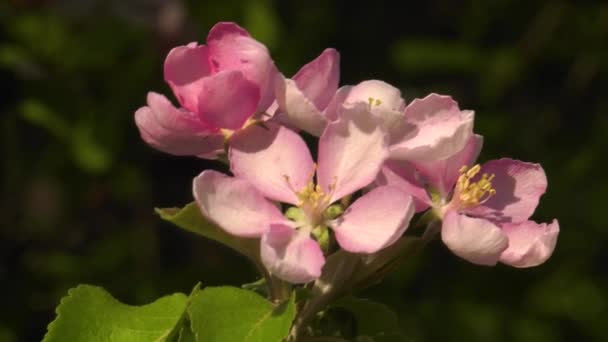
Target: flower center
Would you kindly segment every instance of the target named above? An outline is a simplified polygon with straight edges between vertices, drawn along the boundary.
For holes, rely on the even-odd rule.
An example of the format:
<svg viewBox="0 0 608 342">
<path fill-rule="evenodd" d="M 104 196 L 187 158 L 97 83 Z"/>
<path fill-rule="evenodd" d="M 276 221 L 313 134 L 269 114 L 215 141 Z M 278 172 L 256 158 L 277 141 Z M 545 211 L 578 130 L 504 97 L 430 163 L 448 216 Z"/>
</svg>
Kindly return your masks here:
<svg viewBox="0 0 608 342">
<path fill-rule="evenodd" d="M 325 193 L 321 186 L 317 184 L 313 180 L 316 168 L 316 164 L 309 178 L 309 182 L 300 190 L 296 191 L 293 187 L 288 176 L 284 174 L 284 177 L 289 186 L 296 195 L 298 199 L 298 203 L 297 206 L 305 213 L 310 226 L 314 227 L 322 223 L 323 219 L 323 213 L 328 207 L 335 187 L 335 183 L 329 186 L 329 193 Z"/>
<path fill-rule="evenodd" d="M 324 193 L 324 192 L 320 185 L 316 184 L 311 180 L 303 189 L 296 193 L 299 201 L 298 206 L 301 207 L 305 206 L 318 207 L 325 206 L 329 200 L 329 195 Z"/>
<path fill-rule="evenodd" d="M 481 168 L 479 164 L 477 164 L 470 168 L 465 165 L 459 170 L 460 174 L 456 184 L 454 198 L 458 203 L 459 207 L 466 208 L 476 206 L 483 203 L 496 194 L 496 190 L 493 188 L 491 183 L 495 176 L 493 173 L 489 175 L 485 173 L 481 175 L 481 179 L 476 182 L 471 182 L 472 179 L 480 172 Z"/>
</svg>

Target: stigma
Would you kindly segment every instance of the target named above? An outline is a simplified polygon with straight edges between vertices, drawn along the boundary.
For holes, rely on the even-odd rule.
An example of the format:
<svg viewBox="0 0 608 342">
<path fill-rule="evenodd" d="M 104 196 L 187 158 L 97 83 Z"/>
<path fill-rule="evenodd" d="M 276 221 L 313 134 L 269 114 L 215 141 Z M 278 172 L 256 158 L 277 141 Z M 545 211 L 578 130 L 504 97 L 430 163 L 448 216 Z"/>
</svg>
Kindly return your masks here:
<svg viewBox="0 0 608 342">
<path fill-rule="evenodd" d="M 481 171 L 481 166 L 477 164 L 470 168 L 465 165 L 460 168 L 460 175 L 457 181 L 454 194 L 455 199 L 461 208 L 473 207 L 482 204 L 496 194 L 496 190 L 492 186 L 492 181 L 496 175 L 492 174 L 489 175 L 484 173 L 478 181 L 474 182 L 470 181 Z"/>
</svg>

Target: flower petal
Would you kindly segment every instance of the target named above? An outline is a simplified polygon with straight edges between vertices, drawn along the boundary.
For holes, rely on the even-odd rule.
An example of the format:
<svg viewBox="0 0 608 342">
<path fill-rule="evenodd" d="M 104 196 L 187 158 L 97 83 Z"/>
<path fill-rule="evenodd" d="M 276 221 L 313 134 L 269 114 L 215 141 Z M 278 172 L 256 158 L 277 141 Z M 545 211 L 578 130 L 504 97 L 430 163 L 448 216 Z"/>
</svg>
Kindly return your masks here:
<svg viewBox="0 0 608 342">
<path fill-rule="evenodd" d="M 330 224 L 334 231 L 338 243 L 344 250 L 355 253 L 373 253 L 390 245 L 400 237 L 408 227 L 415 210 L 414 204 L 411 196 L 397 188 L 388 186 L 382 186 L 372 190 L 355 201 L 342 216 L 335 220 Z"/>
<path fill-rule="evenodd" d="M 389 160 L 382 167 L 375 181 L 375 185 L 386 185 L 398 188 L 399 189 L 412 196 L 415 206 L 417 212 L 421 212 L 429 208 L 432 203 L 426 190 L 424 185 L 412 164 L 408 162 Z"/>
<path fill-rule="evenodd" d="M 496 194 L 483 204 L 479 206 L 468 209 L 467 212 L 477 216 L 482 216 L 500 222 L 520 222 L 525 221 L 532 215 L 538 204 L 541 195 L 545 193 L 547 186 L 547 179 L 544 171 L 540 164 L 529 163 L 511 159 L 504 158 L 497 160 L 492 160 L 482 165 L 480 173 L 494 174 L 495 178 L 492 181 L 492 186 L 496 190 Z"/>
<path fill-rule="evenodd" d="M 412 161 L 413 164 L 428 184 L 436 190 L 445 198 L 453 188 L 460 174 L 459 170 L 464 165 L 471 166 L 477 158 L 481 150 L 483 143 L 483 137 L 480 135 L 473 135 L 462 150 L 445 159 L 436 161 Z"/>
<path fill-rule="evenodd" d="M 282 215 L 278 208 L 268 201 L 250 184 L 245 180 L 228 176 L 212 170 L 205 170 L 193 180 L 193 191 L 194 197 L 203 214 L 209 219 L 217 224 L 227 232 L 233 235 L 243 237 L 258 237 L 268 230 L 272 223 L 283 222 L 287 221 Z"/>
<path fill-rule="evenodd" d="M 283 79 L 276 83 L 276 94 L 277 102 L 281 111 L 285 116 L 289 125 L 294 126 L 307 132 L 315 136 L 320 136 L 327 124 L 327 120 L 323 114 L 306 96 L 297 86 L 295 81 L 287 79 Z"/>
<path fill-rule="evenodd" d="M 233 71 L 222 71 L 214 75 L 203 80 L 198 102 L 198 112 L 200 117 L 204 122 L 213 127 L 230 129 L 235 130 L 241 128 L 246 121 L 255 113 L 257 104 L 260 98 L 259 89 L 256 85 L 246 79 L 240 71 L 231 70 Z"/>
<path fill-rule="evenodd" d="M 208 62 L 208 50 L 206 46 L 193 42 L 185 46 L 179 46 L 171 50 L 167 56 L 164 63 L 164 75 L 165 81 L 169 84 L 182 106 L 192 112 L 196 112 L 198 108 L 198 96 L 201 91 L 203 79 L 210 75 L 211 71 Z"/>
<path fill-rule="evenodd" d="M 296 284 L 301 284 L 313 281 L 321 275 L 321 271 L 325 261 L 323 254 L 317 242 L 311 239 L 307 233 L 297 231 L 290 227 L 285 225 L 276 224 L 271 226 L 270 230 L 262 236 L 260 252 L 262 261 L 270 273 L 286 281 Z"/>
<path fill-rule="evenodd" d="M 218 153 L 223 152 L 224 137 L 220 134 L 209 132 L 195 115 L 184 110 L 178 110 L 162 95 L 151 92 L 148 95 L 148 106 L 138 109 L 135 114 L 135 120 L 143 140 L 156 149 L 174 155 L 194 155 L 209 159 L 214 159 Z"/>
<path fill-rule="evenodd" d="M 401 96 L 400 90 L 393 86 L 385 82 L 377 80 L 368 80 L 360 83 L 352 88 L 345 100 L 345 105 L 360 102 L 368 104 L 372 113 L 382 120 L 382 124 L 390 136 L 404 119 L 403 111 L 405 107 L 405 102 Z"/>
<path fill-rule="evenodd" d="M 552 254 L 555 248 L 559 231 L 559 225 L 557 220 L 553 220 L 550 224 L 543 223 L 539 224 L 532 221 L 526 221 L 514 224 L 510 223 L 504 224 L 502 227 L 509 240 L 509 247 L 502 254 L 500 258 L 501 262 L 512 266 L 521 268 L 537 266 L 545 262 Z"/>
<path fill-rule="evenodd" d="M 302 67 L 291 79 L 296 82 L 297 87 L 314 106 L 319 110 L 323 110 L 329 103 L 338 88 L 339 76 L 340 55 L 335 49 L 329 48 L 323 51 L 317 58 Z"/>
<path fill-rule="evenodd" d="M 405 160 L 419 160 L 430 161 L 444 159 L 463 149 L 472 134 L 474 114 L 472 111 L 460 111 L 457 104 L 451 97 L 431 94 L 423 99 L 417 99 L 408 105 L 404 113 L 405 119 L 391 134 L 391 158 Z"/>
<path fill-rule="evenodd" d="M 251 37 L 247 31 L 234 23 L 228 22 L 219 22 L 210 31 L 207 38 L 207 45 L 209 49 L 209 59 L 214 72 L 226 70 L 238 70 L 242 72 L 247 79 L 259 87 L 260 95 L 260 99 L 257 110 L 262 111 L 266 110 L 274 100 L 274 92 L 276 79 L 278 72 L 271 58 L 267 48 L 261 43 Z"/>
<path fill-rule="evenodd" d="M 475 264 L 492 266 L 496 264 L 500 257 L 502 252 L 507 249 L 509 242 L 507 237 L 500 228 L 488 220 L 470 217 L 453 211 L 449 211 L 444 215 L 441 233 L 442 240 L 453 253 Z"/>
<path fill-rule="evenodd" d="M 345 100 L 345 103 L 350 104 L 360 102 L 370 105 L 370 99 L 372 99 L 371 109 L 373 114 L 378 114 L 385 111 L 396 111 L 400 113 L 405 109 L 405 102 L 402 97 L 399 89 L 383 81 L 377 80 L 368 80 L 360 83 L 352 88 L 348 96 Z M 380 102 L 376 102 L 377 99 Z"/>
<path fill-rule="evenodd" d="M 319 184 L 326 193 L 332 193 L 332 201 L 343 197 L 354 192 L 371 183 L 376 177 L 382 165 L 388 156 L 387 136 L 378 119 L 370 113 L 366 104 L 358 103 L 343 109 L 339 120 L 328 125 L 319 141 L 318 166 L 317 176 Z"/>
<path fill-rule="evenodd" d="M 229 155 L 232 171 L 236 176 L 247 180 L 268 198 L 274 200 L 293 204 L 297 204 L 298 200 L 295 192 L 301 190 L 311 179 L 314 173 L 314 163 L 304 140 L 296 133 L 284 127 L 268 123 L 264 126 L 258 125 L 252 125 L 232 137 Z"/>
<path fill-rule="evenodd" d="M 341 86 L 336 92 L 327 106 L 324 111 L 325 118 L 330 121 L 335 121 L 338 119 L 339 113 L 345 101 L 353 87 L 354 86 Z"/>
</svg>

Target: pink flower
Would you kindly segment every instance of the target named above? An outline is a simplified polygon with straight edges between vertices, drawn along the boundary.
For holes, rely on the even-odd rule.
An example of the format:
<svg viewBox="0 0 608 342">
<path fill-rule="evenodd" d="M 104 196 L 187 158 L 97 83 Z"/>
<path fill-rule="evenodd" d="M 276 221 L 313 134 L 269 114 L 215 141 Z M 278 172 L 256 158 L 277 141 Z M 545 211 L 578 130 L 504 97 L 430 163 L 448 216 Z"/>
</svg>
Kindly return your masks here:
<svg viewBox="0 0 608 342">
<path fill-rule="evenodd" d="M 148 106 L 142 107 L 135 112 L 135 120 L 143 140 L 153 147 L 164 152 L 176 155 L 194 155 L 202 158 L 213 159 L 216 155 L 224 150 L 224 136 L 215 129 L 204 124 L 197 115 L 184 109 L 176 109 L 165 96 L 150 91 L 147 97 Z"/>
<path fill-rule="evenodd" d="M 276 95 L 279 112 L 285 115 L 288 124 L 319 137 L 329 122 L 324 112 L 331 102 L 338 87 L 340 57 L 336 49 L 326 49 L 315 59 L 301 68 L 291 79 L 280 78 L 276 87 Z"/>
<path fill-rule="evenodd" d="M 407 106 L 398 89 L 382 81 L 374 80 L 369 80 L 352 87 L 343 87 L 341 91 L 348 94 L 344 97 L 344 104 L 349 105 L 360 102 L 368 103 L 373 114 L 381 119 L 390 137 L 390 159 L 401 160 L 424 160 L 428 161 L 443 159 L 461 150 L 472 134 L 474 111 L 460 111 L 457 103 L 450 97 L 435 94 L 431 94 L 422 99 L 415 99 Z"/>
<path fill-rule="evenodd" d="M 264 112 L 274 101 L 274 90 L 278 72 L 265 46 L 251 37 L 244 29 L 233 23 L 218 23 L 211 29 L 207 38 L 207 45 L 190 44 L 172 49 L 165 60 L 164 71 L 165 78 L 183 108 L 177 109 L 162 95 L 152 93 L 148 94 L 148 105 L 139 109 L 135 114 L 136 123 L 144 140 L 154 147 L 165 152 L 178 155 L 195 155 L 205 158 L 213 158 L 218 152 L 223 150 L 222 130 L 234 131 L 240 129 L 256 113 Z"/>
<path fill-rule="evenodd" d="M 311 238 L 311 234 L 317 238 L 327 234 L 331 227 L 338 243 L 343 249 L 355 253 L 373 253 L 395 242 L 406 229 L 414 212 L 411 197 L 397 188 L 386 186 L 379 187 L 358 198 L 337 218 L 329 212 L 333 203 L 358 191 L 374 180 L 382 164 L 388 156 L 388 148 L 384 131 L 375 118 L 369 114 L 366 106 L 354 106 L 341 114 L 341 119 L 328 125 L 319 141 L 318 166 L 314 163 L 304 140 L 296 133 L 284 127 L 269 123 L 265 126 L 253 125 L 235 134 L 232 140 L 229 156 L 234 177 L 229 177 L 214 171 L 205 171 L 194 180 L 194 196 L 204 215 L 232 234 L 244 237 L 261 237 L 261 256 L 263 262 L 272 274 L 293 283 L 306 283 L 318 278 L 325 260 L 319 243 Z M 283 217 L 274 202 L 281 202 L 293 206 L 288 212 L 293 221 Z M 316 170 L 316 183 L 312 180 Z"/>
<path fill-rule="evenodd" d="M 461 150 L 472 134 L 474 114 L 472 111 L 461 111 L 455 101 L 448 96 L 431 94 L 422 99 L 416 99 L 407 107 L 398 89 L 385 82 L 377 80 L 364 81 L 355 86 L 344 86 L 336 91 L 338 77 L 331 72 L 337 63 L 337 58 L 333 59 L 322 54 L 319 58 L 303 68 L 295 77 L 296 81 L 286 80 L 277 87 L 277 99 L 280 109 L 285 112 L 291 124 L 312 134 L 318 136 L 327 123 L 338 119 L 338 113 L 343 106 L 351 106 L 358 103 L 366 104 L 371 112 L 380 119 L 390 138 L 389 145 L 391 159 L 404 160 L 434 160 L 443 159 Z M 324 94 L 322 105 L 313 103 L 314 96 L 307 96 L 304 86 L 300 86 L 297 77 L 310 71 L 317 72 L 320 76 L 315 78 L 307 77 L 308 84 L 314 84 L 315 94 Z M 334 91 L 333 99 L 329 100 Z"/>
<path fill-rule="evenodd" d="M 540 224 L 529 220 L 547 186 L 547 181 L 544 171 L 540 165 L 505 158 L 488 162 L 482 165 L 471 166 L 479 153 L 482 143 L 482 137 L 476 135 L 471 138 L 463 150 L 443 160 L 432 162 L 404 162 L 390 161 L 383 167 L 378 179 L 378 184 L 398 187 L 414 196 L 418 212 L 430 207 L 442 220 L 441 236 L 444 243 L 457 255 L 473 263 L 484 265 L 495 265 L 498 261 L 516 267 L 532 267 L 543 263 L 550 257 L 555 247 L 559 230 L 559 223 L 555 220 L 548 224 Z"/>
</svg>

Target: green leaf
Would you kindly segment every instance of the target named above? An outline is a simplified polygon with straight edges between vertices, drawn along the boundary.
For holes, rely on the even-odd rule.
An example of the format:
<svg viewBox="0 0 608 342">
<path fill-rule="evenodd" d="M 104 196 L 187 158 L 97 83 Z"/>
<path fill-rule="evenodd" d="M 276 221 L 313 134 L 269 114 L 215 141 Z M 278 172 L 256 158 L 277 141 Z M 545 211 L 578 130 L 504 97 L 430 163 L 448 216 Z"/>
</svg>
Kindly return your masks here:
<svg viewBox="0 0 608 342">
<path fill-rule="evenodd" d="M 243 12 L 245 16 L 244 19 L 244 24 L 255 38 L 262 42 L 271 49 L 276 46 L 279 39 L 279 33 L 280 33 L 278 16 L 275 7 L 271 5 L 268 1 L 252 0 L 254 1 L 248 1 Z"/>
<path fill-rule="evenodd" d="M 196 338 L 190 327 L 190 321 L 185 321 L 180 330 L 178 341 L 181 342 L 197 342 Z"/>
<path fill-rule="evenodd" d="M 62 299 L 60 304 L 56 310 L 58 316 L 49 326 L 43 342 L 66 341 L 108 342 L 137 341 L 168 341 L 172 338 L 181 322 L 187 305 L 187 296 L 179 293 L 163 297 L 150 304 L 139 306 L 132 306 L 124 304 L 118 301 L 102 288 L 88 285 L 81 285 L 68 291 L 68 295 Z"/>
<path fill-rule="evenodd" d="M 387 306 L 381 303 L 375 302 L 369 300 L 352 297 L 346 297 L 333 304 L 331 308 L 342 308 L 347 310 L 353 314 L 356 322 L 356 334 L 366 336 L 380 336 L 391 335 L 400 333 L 399 323 L 397 315 Z"/>
<path fill-rule="evenodd" d="M 33 124 L 45 129 L 55 137 L 68 143 L 71 129 L 70 125 L 59 115 L 55 112 L 47 105 L 36 99 L 25 99 L 20 106 L 21 113 L 23 118 Z"/>
<path fill-rule="evenodd" d="M 216 225 L 208 221 L 201 213 L 196 203 L 192 202 L 181 208 L 156 208 L 155 211 L 162 219 L 172 223 L 183 229 L 216 241 L 225 245 L 250 258 L 256 265 L 260 265 L 259 256 L 259 240 L 255 239 L 247 239 L 234 236 L 227 233 Z"/>
<path fill-rule="evenodd" d="M 366 342 L 370 341 L 377 342 L 411 342 L 415 340 L 407 337 L 402 334 L 398 333 L 393 333 L 395 334 L 377 335 L 373 337 L 364 336 L 356 338 L 354 342 Z"/>
<path fill-rule="evenodd" d="M 192 324 L 192 328 L 198 341 L 213 342 L 280 342 L 287 336 L 296 313 L 295 304 L 295 297 L 293 293 L 289 300 L 279 305 L 275 305 L 253 292 L 233 287 L 210 287 L 198 292 L 192 297 L 188 312 Z"/>
<path fill-rule="evenodd" d="M 27 52 L 24 47 L 18 45 L 2 44 L 0 47 L 0 65 L 7 68 L 12 69 L 20 73 L 25 74 L 29 73 L 32 74 L 36 72 L 36 67 L 32 64 L 31 58 Z"/>
<path fill-rule="evenodd" d="M 269 296 L 268 295 L 268 283 L 266 279 L 267 278 L 260 278 L 260 279 L 254 282 L 243 284 L 242 283 L 241 288 L 250 291 L 257 293 L 265 297 Z"/>
<path fill-rule="evenodd" d="M 394 66 L 401 71 L 416 74 L 442 72 L 440 73 L 453 72 L 471 73 L 475 72 L 484 61 L 482 53 L 476 47 L 461 43 L 437 40 L 438 41 L 426 40 L 401 40 L 393 44 L 390 54 Z"/>
<path fill-rule="evenodd" d="M 111 165 L 111 156 L 103 145 L 94 139 L 91 126 L 81 126 L 79 125 L 73 129 L 71 145 L 74 159 L 81 168 L 89 173 L 98 174 L 107 170 Z"/>
</svg>

